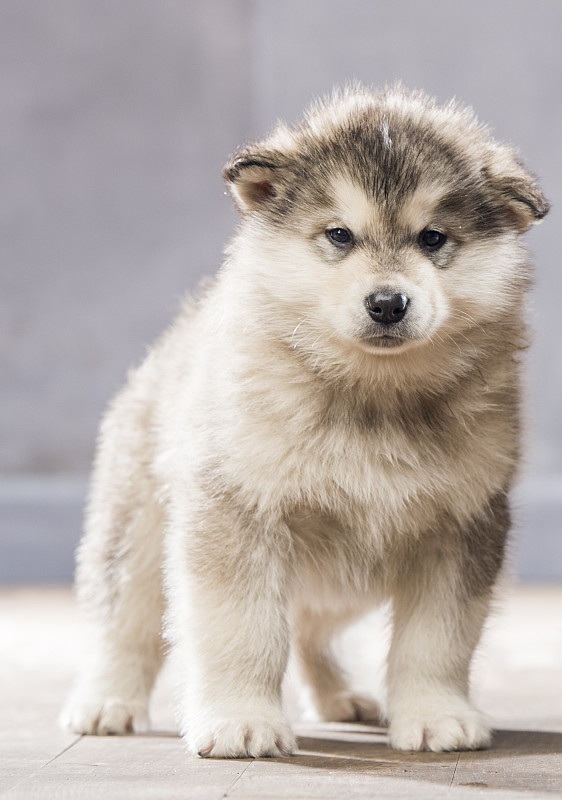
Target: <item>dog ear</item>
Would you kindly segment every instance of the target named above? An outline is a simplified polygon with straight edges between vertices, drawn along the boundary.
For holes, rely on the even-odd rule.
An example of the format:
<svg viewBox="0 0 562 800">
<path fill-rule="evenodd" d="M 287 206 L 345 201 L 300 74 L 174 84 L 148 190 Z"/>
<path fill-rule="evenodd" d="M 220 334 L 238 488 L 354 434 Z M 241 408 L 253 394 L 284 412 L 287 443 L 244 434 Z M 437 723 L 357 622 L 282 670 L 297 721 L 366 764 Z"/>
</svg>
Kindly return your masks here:
<svg viewBox="0 0 562 800">
<path fill-rule="evenodd" d="M 550 207 L 536 180 L 518 161 L 511 150 L 501 147 L 496 150 L 492 163 L 487 170 L 491 183 L 499 193 L 505 208 L 508 222 L 512 224 L 519 233 L 523 233 L 533 224 L 540 222 L 548 212 Z"/>
<path fill-rule="evenodd" d="M 243 213 L 259 210 L 263 210 L 279 201 L 284 193 L 283 189 L 288 163 L 288 159 L 283 153 L 276 149 L 264 147 L 254 147 L 250 146 L 235 156 L 223 169 L 223 177 L 230 187 L 231 192 L 239 209 Z"/>
<path fill-rule="evenodd" d="M 223 176 L 226 182 L 230 184 L 232 194 L 241 212 L 257 210 L 277 195 L 276 182 L 277 165 L 271 159 L 255 154 L 245 152 L 235 158 L 224 167 Z"/>
</svg>

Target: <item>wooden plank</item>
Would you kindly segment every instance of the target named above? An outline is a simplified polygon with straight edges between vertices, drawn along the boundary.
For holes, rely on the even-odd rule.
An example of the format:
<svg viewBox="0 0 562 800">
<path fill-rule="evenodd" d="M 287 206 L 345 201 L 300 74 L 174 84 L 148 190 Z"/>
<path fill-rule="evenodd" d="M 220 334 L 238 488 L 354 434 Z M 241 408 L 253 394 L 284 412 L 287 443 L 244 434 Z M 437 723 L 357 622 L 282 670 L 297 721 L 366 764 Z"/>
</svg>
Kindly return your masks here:
<svg viewBox="0 0 562 800">
<path fill-rule="evenodd" d="M 558 797 L 562 794 L 561 775 L 561 752 L 562 734 L 533 732 L 498 731 L 492 750 L 466 753 L 433 754 L 429 753 L 405 753 L 386 749 L 382 737 L 357 735 L 344 731 L 337 736 L 323 730 L 318 736 L 299 737 L 299 753 L 289 760 L 256 761 L 230 790 L 228 797 L 234 800 L 278 800 L 283 797 L 299 800 L 381 797 L 391 798 L 456 798 L 460 800 L 493 794 L 494 800 L 515 800 L 523 795 L 529 800 Z"/>
<path fill-rule="evenodd" d="M 560 790 L 560 734 L 542 734 L 508 731 L 499 733 L 494 750 L 461 754 L 403 753 L 387 749 L 381 732 L 323 731 L 299 737 L 299 752 L 290 759 L 271 759 L 228 761 L 201 760 L 187 755 L 180 740 L 176 736 L 85 737 L 55 760 L 2 795 L 3 800 L 30 800 L 38 798 L 127 800 L 131 798 L 214 800 L 225 797 L 237 800 L 278 800 L 285 797 L 300 800 L 380 797 L 389 798 L 470 798 L 490 788 L 498 800 L 521 797 L 522 790 L 529 799 L 552 796 Z"/>
<path fill-rule="evenodd" d="M 188 797 L 192 800 L 217 800 L 224 797 L 241 798 L 315 798 L 370 797 L 384 788 L 384 797 L 414 793 L 419 798 L 446 798 L 457 760 L 457 754 L 401 753 L 387 749 L 381 729 L 354 731 L 353 726 L 325 727 L 315 733 L 312 727 L 299 737 L 299 752 L 289 759 L 231 760 L 204 760 L 188 756 L 181 741 L 176 736 L 156 735 L 102 738 L 87 736 L 46 766 L 22 780 L 3 796 L 3 800 L 33 800 L 38 797 L 75 800 L 102 798 L 117 800 L 156 798 L 163 800 Z"/>
<path fill-rule="evenodd" d="M 500 730 L 495 733 L 493 748 L 487 751 L 462 753 L 453 781 L 453 786 L 466 786 L 492 790 L 530 791 L 538 795 L 544 796 L 552 793 L 562 797 L 562 733 L 533 731 Z"/>
<path fill-rule="evenodd" d="M 11 732 L 7 730 L 0 735 L 0 795 L 19 783 L 27 777 L 34 774 L 78 741 L 79 737 L 54 730 L 49 738 L 32 730 L 25 732 L 20 728 Z"/>
<path fill-rule="evenodd" d="M 388 749 L 384 729 L 342 724 L 324 724 L 316 727 L 297 725 L 299 750 L 291 759 L 262 759 L 255 761 L 228 793 L 234 799 L 277 800 L 288 796 L 293 800 L 341 800 L 345 798 L 404 797 L 436 800 L 447 797 L 459 754 L 408 753 Z"/>
<path fill-rule="evenodd" d="M 250 764 L 251 760 L 205 760 L 188 756 L 179 737 L 153 734 L 112 737 L 83 737 L 79 742 L 41 770 L 23 780 L 2 796 L 2 800 L 34 800 L 47 798 L 55 800 L 80 800 L 84 799 L 119 800 L 221 800 Z"/>
<path fill-rule="evenodd" d="M 304 730 L 299 726 L 299 752 L 290 759 L 230 760 L 204 760 L 188 756 L 180 739 L 172 735 L 157 735 L 114 737 L 85 737 L 49 764 L 23 780 L 2 796 L 3 800 L 31 800 L 38 797 L 62 799 L 103 798 L 118 800 L 158 798 L 164 800 L 187 797 L 194 800 L 217 800 L 221 798 L 275 800 L 286 797 L 299 800 L 381 797 L 388 798 L 419 798 L 474 797 L 474 791 L 492 789 L 497 800 L 520 797 L 522 791 L 530 798 L 548 797 L 560 791 L 560 750 L 562 734 L 505 731 L 497 732 L 493 750 L 460 754 L 406 753 L 387 749 L 383 730 L 362 726 L 356 731 L 350 726 L 309 726 Z"/>
</svg>

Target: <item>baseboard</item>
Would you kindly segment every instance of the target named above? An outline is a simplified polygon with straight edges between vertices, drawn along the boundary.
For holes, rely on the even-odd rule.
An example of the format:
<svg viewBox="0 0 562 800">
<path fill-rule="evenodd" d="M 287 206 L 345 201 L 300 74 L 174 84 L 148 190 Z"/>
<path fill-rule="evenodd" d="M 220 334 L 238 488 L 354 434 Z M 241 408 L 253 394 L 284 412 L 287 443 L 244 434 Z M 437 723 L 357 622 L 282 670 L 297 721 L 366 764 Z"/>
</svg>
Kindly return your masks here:
<svg viewBox="0 0 562 800">
<path fill-rule="evenodd" d="M 86 476 L 66 476 L 58 477 L 32 476 L 0 479 L 0 582 L 6 583 L 57 582 L 67 583 L 72 580 L 74 569 L 74 553 L 81 534 L 83 512 L 88 484 Z"/>
<path fill-rule="evenodd" d="M 0 583 L 68 582 L 72 580 L 74 565 L 74 552 L 81 533 L 83 511 L 87 490 L 87 478 L 83 476 L 50 477 L 33 476 L 29 477 L 0 478 Z M 529 581 L 562 581 L 562 536 L 560 532 L 562 517 L 562 474 L 530 477 L 522 481 L 514 494 L 515 522 L 512 551 L 512 568 L 519 579 Z"/>
</svg>

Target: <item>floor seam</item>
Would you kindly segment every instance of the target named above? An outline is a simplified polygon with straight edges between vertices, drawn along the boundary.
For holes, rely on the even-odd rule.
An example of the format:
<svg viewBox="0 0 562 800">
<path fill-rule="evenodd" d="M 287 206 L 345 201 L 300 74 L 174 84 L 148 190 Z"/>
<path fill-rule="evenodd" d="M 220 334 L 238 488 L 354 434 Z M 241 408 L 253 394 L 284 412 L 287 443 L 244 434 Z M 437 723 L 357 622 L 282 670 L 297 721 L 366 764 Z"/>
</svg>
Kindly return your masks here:
<svg viewBox="0 0 562 800">
<path fill-rule="evenodd" d="M 82 740 L 84 735 L 78 735 L 74 741 L 73 741 L 57 754 L 43 765 L 42 766 L 39 771 L 43 769 L 55 761 L 60 757 L 66 753 L 78 743 Z"/>
<path fill-rule="evenodd" d="M 223 800 L 228 797 L 230 793 L 240 780 L 246 772 L 255 762 L 252 759 L 240 773 L 237 777 L 235 781 L 233 782 L 222 796 Z"/>
<path fill-rule="evenodd" d="M 456 776 L 457 769 L 460 762 L 461 754 L 461 752 L 457 753 L 457 757 L 449 785 L 449 790 L 452 788 L 454 780 Z"/>
<path fill-rule="evenodd" d="M 73 741 L 53 757 L 36 769 L 28 774 L 22 777 L 10 786 L 0 790 L 0 796 L 6 795 L 18 787 L 32 779 L 41 773 L 44 769 L 55 761 L 61 756 L 67 752 L 83 739 L 83 735 L 78 735 Z"/>
</svg>

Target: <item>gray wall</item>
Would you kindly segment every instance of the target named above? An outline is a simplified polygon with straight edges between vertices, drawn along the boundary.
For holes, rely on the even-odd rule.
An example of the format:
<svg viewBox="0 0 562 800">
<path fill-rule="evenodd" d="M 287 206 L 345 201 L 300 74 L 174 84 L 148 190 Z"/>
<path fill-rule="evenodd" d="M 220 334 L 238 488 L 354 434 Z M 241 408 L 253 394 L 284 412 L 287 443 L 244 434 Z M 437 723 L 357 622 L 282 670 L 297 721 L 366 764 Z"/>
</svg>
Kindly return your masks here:
<svg viewBox="0 0 562 800">
<path fill-rule="evenodd" d="M 219 175 L 228 154 L 245 139 L 263 135 L 279 116 L 292 121 L 312 97 L 354 78 L 377 85 L 398 80 L 446 99 L 457 95 L 494 128 L 497 136 L 518 145 L 555 207 L 543 225 L 528 236 L 538 262 L 538 281 L 530 311 L 537 338 L 529 362 L 530 425 L 526 476 L 520 490 L 519 574 L 529 577 L 562 577 L 562 550 L 559 523 L 562 507 L 562 349 L 556 300 L 562 296 L 562 277 L 557 254 L 561 194 L 562 82 L 560 48 L 562 5 L 558 0 L 471 0 L 470 4 L 453 0 L 346 0 L 199 0 L 0 0 L 1 291 L 0 296 L 0 577 L 7 579 L 63 579 L 70 574 L 71 552 L 79 532 L 80 509 L 99 419 L 105 403 L 122 382 L 127 367 L 141 359 L 146 346 L 168 322 L 183 291 L 215 270 L 236 220 Z"/>
</svg>

